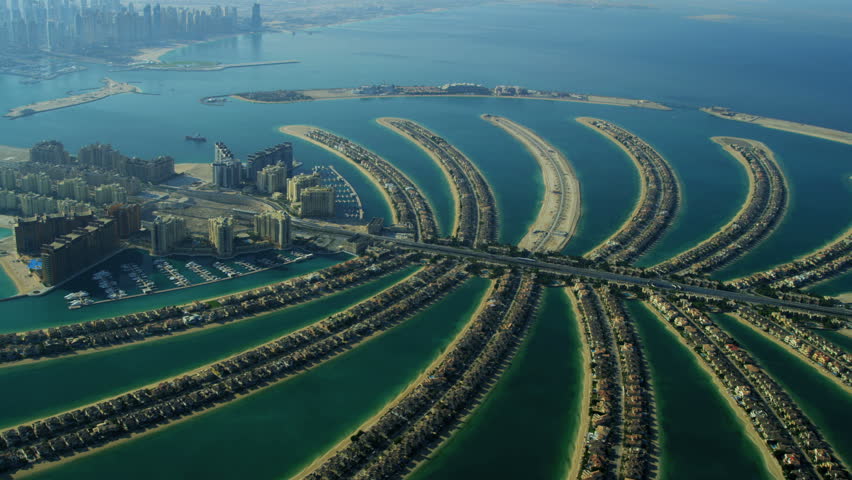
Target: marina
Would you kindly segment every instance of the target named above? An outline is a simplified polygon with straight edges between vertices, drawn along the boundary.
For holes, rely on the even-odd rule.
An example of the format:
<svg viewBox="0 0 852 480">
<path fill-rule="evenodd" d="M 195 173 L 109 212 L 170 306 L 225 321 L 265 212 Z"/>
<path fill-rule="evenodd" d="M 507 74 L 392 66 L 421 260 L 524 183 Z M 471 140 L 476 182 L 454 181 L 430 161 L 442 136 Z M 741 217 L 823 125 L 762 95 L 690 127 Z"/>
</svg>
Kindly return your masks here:
<svg viewBox="0 0 852 480">
<path fill-rule="evenodd" d="M 153 258 L 136 250 L 128 253 L 127 258 L 134 258 L 138 261 L 118 264 L 118 268 L 101 269 L 93 274 L 87 273 L 68 283 L 69 287 L 75 292 L 65 295 L 69 309 L 78 309 L 86 306 L 195 287 L 241 277 L 281 267 L 313 258 L 313 253 L 294 251 L 275 251 L 243 256 L 227 261 L 218 261 L 210 257 L 194 257 L 190 260 L 185 257 L 165 258 Z"/>
</svg>

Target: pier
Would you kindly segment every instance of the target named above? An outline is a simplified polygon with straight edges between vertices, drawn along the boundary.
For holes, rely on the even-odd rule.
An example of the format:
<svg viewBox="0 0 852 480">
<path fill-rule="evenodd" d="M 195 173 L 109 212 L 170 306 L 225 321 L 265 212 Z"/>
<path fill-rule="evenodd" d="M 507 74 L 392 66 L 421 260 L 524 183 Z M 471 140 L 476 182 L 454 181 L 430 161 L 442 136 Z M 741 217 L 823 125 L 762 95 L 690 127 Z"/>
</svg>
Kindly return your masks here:
<svg viewBox="0 0 852 480">
<path fill-rule="evenodd" d="M 538 215 L 526 234 L 518 244 L 518 248 L 532 252 L 562 251 L 574 234 L 581 212 L 581 195 L 579 182 L 573 168 L 566 157 L 555 147 L 547 142 L 533 131 L 507 118 L 485 114 L 482 118 L 505 131 L 525 146 L 541 168 L 544 186 L 544 197 Z"/>
</svg>

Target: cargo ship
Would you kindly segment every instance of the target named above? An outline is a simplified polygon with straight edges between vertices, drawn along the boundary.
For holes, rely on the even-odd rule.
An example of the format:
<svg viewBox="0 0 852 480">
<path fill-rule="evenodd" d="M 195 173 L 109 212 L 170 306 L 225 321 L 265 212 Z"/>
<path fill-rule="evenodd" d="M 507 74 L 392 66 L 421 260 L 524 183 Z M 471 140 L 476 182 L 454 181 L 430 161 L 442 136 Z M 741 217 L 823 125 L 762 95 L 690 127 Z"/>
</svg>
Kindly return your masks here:
<svg viewBox="0 0 852 480">
<path fill-rule="evenodd" d="M 194 135 L 189 135 L 185 136 L 185 140 L 188 141 L 198 142 L 199 143 L 203 143 L 207 141 L 206 137 L 204 137 L 198 134 Z"/>
</svg>

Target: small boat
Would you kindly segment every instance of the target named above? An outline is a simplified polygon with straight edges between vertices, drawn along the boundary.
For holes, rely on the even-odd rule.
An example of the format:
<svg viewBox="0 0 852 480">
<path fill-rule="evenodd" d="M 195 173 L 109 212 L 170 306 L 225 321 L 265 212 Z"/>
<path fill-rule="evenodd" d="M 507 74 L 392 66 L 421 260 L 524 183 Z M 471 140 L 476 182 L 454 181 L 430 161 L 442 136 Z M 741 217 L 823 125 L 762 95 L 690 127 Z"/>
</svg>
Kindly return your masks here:
<svg viewBox="0 0 852 480">
<path fill-rule="evenodd" d="M 207 139 L 199 134 L 194 134 L 196 135 L 189 135 L 185 136 L 185 140 L 187 141 L 191 141 L 199 143 L 202 143 L 207 142 Z"/>
</svg>

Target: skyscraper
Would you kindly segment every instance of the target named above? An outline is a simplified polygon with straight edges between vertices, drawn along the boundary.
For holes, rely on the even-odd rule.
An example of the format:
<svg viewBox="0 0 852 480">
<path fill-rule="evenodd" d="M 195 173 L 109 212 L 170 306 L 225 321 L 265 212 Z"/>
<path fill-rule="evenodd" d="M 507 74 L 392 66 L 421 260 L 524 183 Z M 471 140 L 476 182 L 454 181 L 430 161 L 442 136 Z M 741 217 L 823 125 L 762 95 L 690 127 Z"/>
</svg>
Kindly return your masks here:
<svg viewBox="0 0 852 480">
<path fill-rule="evenodd" d="M 287 188 L 287 168 L 282 164 L 266 166 L 258 175 L 257 180 L 257 187 L 260 192 L 271 194 L 277 192 L 286 192 Z"/>
<path fill-rule="evenodd" d="M 261 5 L 259 3 L 255 3 L 252 7 L 251 27 L 253 31 L 260 31 L 262 28 Z"/>
<path fill-rule="evenodd" d="M 217 256 L 222 257 L 230 257 L 234 255 L 234 247 L 235 231 L 233 217 L 219 217 L 209 219 L 208 224 L 209 239 L 213 246 Z"/>
<path fill-rule="evenodd" d="M 290 243 L 291 233 L 291 219 L 286 213 L 279 211 L 266 212 L 256 215 L 253 220 L 255 233 L 263 239 L 272 243 L 278 248 L 282 248 L 286 246 Z"/>
<path fill-rule="evenodd" d="M 151 244 L 154 255 L 164 255 L 169 253 L 181 242 L 187 237 L 187 232 L 185 222 L 182 218 L 168 215 L 155 218 L 151 225 Z"/>
</svg>

